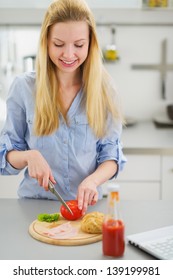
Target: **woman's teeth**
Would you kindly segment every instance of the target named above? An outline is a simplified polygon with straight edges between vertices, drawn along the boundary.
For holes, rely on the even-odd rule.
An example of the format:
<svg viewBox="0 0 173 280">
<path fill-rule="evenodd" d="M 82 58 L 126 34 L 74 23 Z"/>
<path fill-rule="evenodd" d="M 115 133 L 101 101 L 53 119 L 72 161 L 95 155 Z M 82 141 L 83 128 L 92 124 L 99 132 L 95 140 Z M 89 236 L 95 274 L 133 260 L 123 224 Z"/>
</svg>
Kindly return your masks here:
<svg viewBox="0 0 173 280">
<path fill-rule="evenodd" d="M 76 60 L 72 61 L 64 61 L 63 59 L 63 63 L 70 65 L 74 63 L 75 61 Z"/>
</svg>

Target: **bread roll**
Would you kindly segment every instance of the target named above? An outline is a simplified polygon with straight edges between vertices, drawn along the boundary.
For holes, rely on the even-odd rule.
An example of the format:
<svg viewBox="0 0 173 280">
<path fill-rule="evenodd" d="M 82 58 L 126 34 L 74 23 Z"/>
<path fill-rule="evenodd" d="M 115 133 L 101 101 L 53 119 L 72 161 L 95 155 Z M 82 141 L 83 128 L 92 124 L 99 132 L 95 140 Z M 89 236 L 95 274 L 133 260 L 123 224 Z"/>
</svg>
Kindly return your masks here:
<svg viewBox="0 0 173 280">
<path fill-rule="evenodd" d="M 102 226 L 103 222 L 104 214 L 100 212 L 92 212 L 87 214 L 83 217 L 83 218 L 81 222 L 81 227 L 82 231 L 89 233 L 101 233 L 102 231 Z"/>
</svg>

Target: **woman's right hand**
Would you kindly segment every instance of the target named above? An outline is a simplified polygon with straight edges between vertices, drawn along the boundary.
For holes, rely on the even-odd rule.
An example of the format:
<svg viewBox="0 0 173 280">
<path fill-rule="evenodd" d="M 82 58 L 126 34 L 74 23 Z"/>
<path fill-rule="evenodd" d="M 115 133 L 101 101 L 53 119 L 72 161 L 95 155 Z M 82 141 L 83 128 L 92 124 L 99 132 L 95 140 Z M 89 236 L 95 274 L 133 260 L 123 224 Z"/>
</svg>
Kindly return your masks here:
<svg viewBox="0 0 173 280">
<path fill-rule="evenodd" d="M 27 165 L 30 177 L 34 178 L 38 181 L 39 185 L 43 187 L 47 192 L 48 188 L 48 183 L 49 179 L 55 184 L 56 182 L 54 178 L 51 170 L 50 167 L 45 159 L 40 152 L 36 150 L 33 150 L 21 151 L 12 150 L 8 152 L 6 156 L 7 160 L 14 168 L 18 169 L 22 169 L 26 167 Z"/>
<path fill-rule="evenodd" d="M 48 190 L 48 183 L 49 179 L 55 184 L 56 182 L 54 178 L 51 170 L 50 167 L 45 159 L 39 151 L 35 150 L 31 150 L 26 152 L 26 159 L 28 168 L 28 172 L 30 176 L 30 177 L 35 178 L 38 182 L 39 185 L 43 187 L 47 192 Z"/>
</svg>

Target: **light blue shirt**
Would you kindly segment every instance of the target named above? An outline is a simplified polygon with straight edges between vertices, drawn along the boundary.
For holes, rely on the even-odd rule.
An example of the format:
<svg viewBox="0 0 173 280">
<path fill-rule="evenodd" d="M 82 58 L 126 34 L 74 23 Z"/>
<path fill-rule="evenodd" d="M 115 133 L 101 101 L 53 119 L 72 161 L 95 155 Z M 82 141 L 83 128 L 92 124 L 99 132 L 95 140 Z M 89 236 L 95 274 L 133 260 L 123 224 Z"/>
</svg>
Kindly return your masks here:
<svg viewBox="0 0 173 280">
<path fill-rule="evenodd" d="M 53 173 L 53 175 L 57 183 L 56 187 L 65 200 L 75 199 L 79 185 L 87 176 L 95 171 L 98 165 L 108 160 L 115 160 L 118 165 L 118 171 L 122 169 L 126 160 L 123 154 L 120 139 L 122 128 L 121 124 L 113 125 L 109 122 L 109 134 L 101 139 L 96 137 L 89 126 L 82 100 L 83 94 L 82 88 L 78 93 L 73 102 L 68 112 L 68 126 L 64 121 L 60 114 L 60 126 L 55 132 L 48 136 L 36 137 L 33 132 L 34 106 L 35 82 L 35 72 L 27 72 L 16 77 L 10 88 L 7 100 L 7 118 L 0 137 L 0 175 L 11 175 L 18 174 L 20 170 L 13 168 L 6 160 L 6 153 L 11 150 L 16 150 L 20 151 L 34 149 L 38 149 L 47 161 Z M 57 199 L 51 192 L 46 192 L 43 188 L 39 186 L 37 180 L 32 178 L 28 174 L 28 169 L 25 168 L 24 178 L 20 184 L 18 191 L 19 197 Z M 98 189 L 100 198 L 102 197 L 101 188 L 99 185 Z"/>
</svg>

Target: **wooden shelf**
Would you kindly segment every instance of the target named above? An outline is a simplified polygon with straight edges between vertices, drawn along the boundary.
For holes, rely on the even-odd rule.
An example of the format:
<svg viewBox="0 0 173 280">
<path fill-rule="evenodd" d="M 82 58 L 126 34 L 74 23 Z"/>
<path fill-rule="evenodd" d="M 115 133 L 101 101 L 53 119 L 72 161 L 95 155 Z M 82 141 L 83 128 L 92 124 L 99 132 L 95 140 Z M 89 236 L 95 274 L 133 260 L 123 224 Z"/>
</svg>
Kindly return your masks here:
<svg viewBox="0 0 173 280">
<path fill-rule="evenodd" d="M 147 6 L 143 6 L 142 9 L 142 10 L 149 11 L 164 11 L 165 12 L 169 11 L 173 11 L 173 7 L 164 7 L 166 8 L 162 7 L 154 7 L 152 8 L 151 6 L 151 8 Z"/>
</svg>

